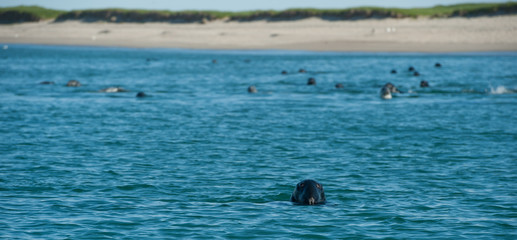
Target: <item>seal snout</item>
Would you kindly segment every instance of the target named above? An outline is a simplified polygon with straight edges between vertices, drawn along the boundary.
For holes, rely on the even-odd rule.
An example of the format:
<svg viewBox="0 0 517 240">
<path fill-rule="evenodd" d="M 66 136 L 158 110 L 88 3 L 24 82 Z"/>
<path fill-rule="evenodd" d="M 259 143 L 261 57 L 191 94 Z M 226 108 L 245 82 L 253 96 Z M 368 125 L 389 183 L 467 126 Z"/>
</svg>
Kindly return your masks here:
<svg viewBox="0 0 517 240">
<path fill-rule="evenodd" d="M 326 203 L 326 200 L 322 185 L 314 180 L 307 179 L 298 183 L 295 188 L 291 196 L 291 202 L 294 202 L 296 204 L 309 205 L 313 205 L 322 204 Z"/>
</svg>

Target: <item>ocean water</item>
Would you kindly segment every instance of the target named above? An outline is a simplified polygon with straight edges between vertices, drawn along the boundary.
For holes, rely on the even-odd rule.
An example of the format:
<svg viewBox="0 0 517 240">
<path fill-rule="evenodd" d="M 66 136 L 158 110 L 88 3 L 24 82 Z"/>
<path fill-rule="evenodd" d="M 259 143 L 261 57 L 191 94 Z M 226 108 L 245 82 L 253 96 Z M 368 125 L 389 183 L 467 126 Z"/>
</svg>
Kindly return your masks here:
<svg viewBox="0 0 517 240">
<path fill-rule="evenodd" d="M 402 54 L 386 53 L 326 53 L 275 51 L 211 51 L 11 45 L 0 52 L 0 239 L 165 239 L 187 238 L 202 239 L 384 239 L 517 239 L 517 53 Z M 304 179 L 315 179 L 324 186 L 328 204 L 314 206 L 293 205 L 289 199 L 296 183 Z M 388 81 L 404 91 L 390 100 L 380 100 L 379 90 Z M 130 92 L 102 93 L 98 90 L 119 85 Z M 64 86 L 71 78 L 84 84 L 76 88 Z M 250 95 L 245 89 L 254 84 L 260 92 Z M 421 80 L 427 80 L 432 87 L 423 89 L 418 86 Z M 408 70 L 413 65 L 421 75 L 415 78 Z M 310 76 L 316 78 L 317 86 L 305 85 Z M 138 91 L 144 91 L 149 97 L 135 98 Z M 40 85 L 41 81 L 54 81 L 55 85 Z M 344 89 L 335 89 L 335 83 L 343 83 Z M 441 69 L 433 67 L 436 62 L 442 63 Z M 297 73 L 301 67 L 308 72 Z"/>
</svg>

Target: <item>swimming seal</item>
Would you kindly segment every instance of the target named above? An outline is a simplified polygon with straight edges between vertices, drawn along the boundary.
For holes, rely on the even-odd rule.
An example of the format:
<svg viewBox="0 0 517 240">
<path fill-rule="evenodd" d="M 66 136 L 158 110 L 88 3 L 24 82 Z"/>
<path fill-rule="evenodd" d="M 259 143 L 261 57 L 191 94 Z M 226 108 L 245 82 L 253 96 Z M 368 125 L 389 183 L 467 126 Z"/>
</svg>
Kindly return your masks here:
<svg viewBox="0 0 517 240">
<path fill-rule="evenodd" d="M 420 82 L 420 86 L 421 88 L 428 87 L 429 87 L 429 83 L 427 81 L 423 80 Z"/>
<path fill-rule="evenodd" d="M 284 70 L 280 73 L 283 75 L 286 75 L 287 73 L 288 72 Z"/>
<path fill-rule="evenodd" d="M 380 97 L 383 99 L 391 99 L 392 97 L 392 93 L 402 93 L 391 83 L 386 83 L 382 88 L 380 92 Z"/>
<path fill-rule="evenodd" d="M 415 71 L 413 75 L 416 76 L 420 76 L 419 72 Z"/>
<path fill-rule="evenodd" d="M 128 91 L 120 87 L 110 87 L 103 89 L 99 90 L 99 92 L 113 93 L 114 92 L 128 92 Z"/>
<path fill-rule="evenodd" d="M 307 179 L 298 183 L 295 188 L 291 196 L 290 201 L 296 204 L 306 205 L 310 205 L 325 204 L 326 200 L 323 188 L 321 184 L 314 180 Z"/>
<path fill-rule="evenodd" d="M 52 81 L 42 81 L 44 82 L 40 82 L 40 84 L 45 85 L 51 85 L 56 84 Z"/>
<path fill-rule="evenodd" d="M 301 73 L 305 73 L 307 71 L 304 69 L 299 69 L 299 71 L 297 72 Z"/>
<path fill-rule="evenodd" d="M 136 97 L 141 98 L 148 96 L 143 92 L 138 92 L 136 96 Z"/>
<path fill-rule="evenodd" d="M 344 85 L 340 83 L 337 83 L 335 86 L 335 88 L 341 89 L 339 88 L 344 88 Z"/>
<path fill-rule="evenodd" d="M 81 83 L 79 81 L 75 80 L 71 80 L 67 82 L 66 86 L 69 87 L 77 87 L 81 86 Z"/>
<path fill-rule="evenodd" d="M 394 68 L 392 71 L 391 69 L 391 74 L 396 74 L 397 72 Z"/>
<path fill-rule="evenodd" d="M 415 68 L 412 66 L 411 65 L 408 69 L 408 71 L 413 72 L 411 71 L 415 71 Z"/>
<path fill-rule="evenodd" d="M 435 62 L 435 67 L 439 68 L 439 67 L 443 66 L 441 64 L 437 62 L 436 64 Z"/>
<path fill-rule="evenodd" d="M 308 79 L 307 85 L 316 85 L 316 81 L 314 77 L 313 79 L 312 77 Z"/>
<path fill-rule="evenodd" d="M 251 93 L 257 93 L 258 92 L 255 86 L 251 85 L 253 86 L 249 86 L 248 88 L 248 92 Z"/>
</svg>

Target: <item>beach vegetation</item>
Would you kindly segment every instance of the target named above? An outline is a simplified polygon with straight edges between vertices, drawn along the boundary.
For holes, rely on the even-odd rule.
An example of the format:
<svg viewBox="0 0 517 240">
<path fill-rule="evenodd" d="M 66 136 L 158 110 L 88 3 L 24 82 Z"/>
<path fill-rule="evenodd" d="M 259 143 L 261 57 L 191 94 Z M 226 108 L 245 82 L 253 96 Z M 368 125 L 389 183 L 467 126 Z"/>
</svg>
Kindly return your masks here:
<svg viewBox="0 0 517 240">
<path fill-rule="evenodd" d="M 505 3 L 490 3 L 443 5 L 439 5 L 428 8 L 396 8 L 362 7 L 343 9 L 320 9 L 306 8 L 288 9 L 280 11 L 274 10 L 263 10 L 234 12 L 222 11 L 201 11 L 195 10 L 177 11 L 155 10 L 123 9 L 118 8 L 63 11 L 42 8 L 35 6 L 23 6 L 7 8 L 0 8 L 0 22 L 14 22 L 37 21 L 52 19 L 59 21 L 76 20 L 86 22 L 104 21 L 109 22 L 196 22 L 203 23 L 215 20 L 240 21 L 255 21 L 259 20 L 276 21 L 288 21 L 314 17 L 326 20 L 350 20 L 396 18 L 416 18 L 420 17 L 437 18 L 490 16 L 513 14 L 517 14 L 517 2 L 507 2 Z"/>
</svg>

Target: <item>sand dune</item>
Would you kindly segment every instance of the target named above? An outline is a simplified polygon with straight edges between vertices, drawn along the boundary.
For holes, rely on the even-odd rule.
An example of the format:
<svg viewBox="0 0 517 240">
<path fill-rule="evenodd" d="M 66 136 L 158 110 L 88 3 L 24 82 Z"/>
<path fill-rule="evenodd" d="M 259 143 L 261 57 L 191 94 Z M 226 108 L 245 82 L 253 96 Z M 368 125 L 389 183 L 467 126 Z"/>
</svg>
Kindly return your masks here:
<svg viewBox="0 0 517 240">
<path fill-rule="evenodd" d="M 193 23 L 181 24 L 159 23 L 86 23 L 71 21 L 58 23 L 46 22 L 0 25 L 0 42 L 4 44 L 17 43 L 107 46 L 166 48 L 209 49 L 278 49 L 328 51 L 442 52 L 481 51 L 517 51 L 517 16 L 499 16 L 495 17 L 432 19 L 425 18 L 417 19 L 394 19 L 347 21 L 327 21 L 315 18 L 294 21 L 272 22 L 263 21 L 245 22 L 235 22 L 215 21 L 204 24 Z"/>
</svg>

